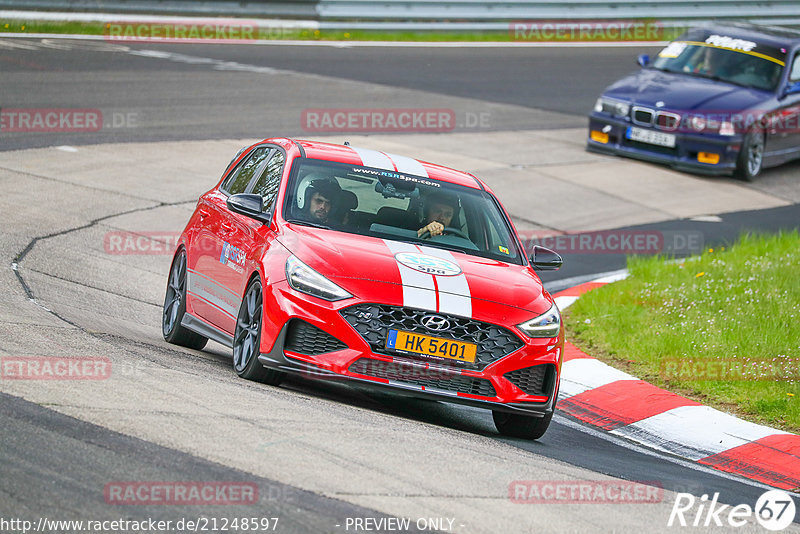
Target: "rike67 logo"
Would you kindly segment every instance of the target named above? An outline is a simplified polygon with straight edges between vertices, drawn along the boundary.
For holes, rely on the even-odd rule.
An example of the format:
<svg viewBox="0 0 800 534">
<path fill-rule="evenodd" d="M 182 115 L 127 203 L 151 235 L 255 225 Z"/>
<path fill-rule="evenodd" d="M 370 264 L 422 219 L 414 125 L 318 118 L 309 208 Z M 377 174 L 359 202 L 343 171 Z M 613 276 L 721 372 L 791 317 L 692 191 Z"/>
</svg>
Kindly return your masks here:
<svg viewBox="0 0 800 534">
<path fill-rule="evenodd" d="M 669 528 L 675 526 L 684 527 L 742 527 L 748 524 L 748 520 L 754 516 L 760 525 L 769 531 L 779 531 L 785 529 L 794 521 L 796 513 L 796 506 L 792 497 L 786 492 L 779 490 L 769 490 L 760 496 L 753 507 L 747 504 L 741 504 L 734 506 L 718 503 L 719 493 L 714 493 L 710 500 L 707 494 L 702 495 L 699 499 L 689 493 L 678 493 L 667 524 Z"/>
</svg>

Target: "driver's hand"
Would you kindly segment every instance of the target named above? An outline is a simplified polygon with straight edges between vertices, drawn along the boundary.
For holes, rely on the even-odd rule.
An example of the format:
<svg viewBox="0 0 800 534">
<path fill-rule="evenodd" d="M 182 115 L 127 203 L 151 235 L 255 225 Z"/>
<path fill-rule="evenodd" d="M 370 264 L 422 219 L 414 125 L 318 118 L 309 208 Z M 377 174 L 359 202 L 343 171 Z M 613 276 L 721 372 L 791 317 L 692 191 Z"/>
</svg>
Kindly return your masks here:
<svg viewBox="0 0 800 534">
<path fill-rule="evenodd" d="M 424 233 L 429 232 L 431 237 L 443 234 L 442 233 L 444 228 L 443 224 L 437 221 L 433 221 L 424 227 L 418 230 L 418 237 L 422 236 Z"/>
</svg>

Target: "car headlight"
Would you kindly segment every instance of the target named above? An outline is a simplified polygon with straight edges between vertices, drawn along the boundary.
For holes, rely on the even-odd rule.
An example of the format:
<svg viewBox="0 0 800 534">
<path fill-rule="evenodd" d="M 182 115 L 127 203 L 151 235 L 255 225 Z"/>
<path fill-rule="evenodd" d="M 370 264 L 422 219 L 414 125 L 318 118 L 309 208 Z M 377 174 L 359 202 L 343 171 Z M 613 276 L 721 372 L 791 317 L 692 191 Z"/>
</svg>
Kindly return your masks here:
<svg viewBox="0 0 800 534">
<path fill-rule="evenodd" d="M 294 256 L 291 256 L 287 259 L 285 267 L 287 279 L 290 286 L 297 291 L 330 301 L 337 301 L 352 297 L 352 295 L 317 272 L 302 262 Z"/>
<path fill-rule="evenodd" d="M 690 126 L 696 131 L 703 131 L 706 127 L 706 120 L 703 116 L 697 115 L 691 117 L 689 121 Z"/>
<path fill-rule="evenodd" d="M 594 111 L 599 113 L 602 112 L 610 114 L 617 117 L 623 117 L 627 116 L 630 110 L 630 105 L 624 102 L 603 97 L 597 99 L 594 107 Z"/>
<path fill-rule="evenodd" d="M 557 307 L 554 303 L 551 308 L 543 314 L 523 323 L 517 326 L 529 336 L 533 338 L 550 338 L 558 336 L 560 329 L 561 317 Z"/>
</svg>

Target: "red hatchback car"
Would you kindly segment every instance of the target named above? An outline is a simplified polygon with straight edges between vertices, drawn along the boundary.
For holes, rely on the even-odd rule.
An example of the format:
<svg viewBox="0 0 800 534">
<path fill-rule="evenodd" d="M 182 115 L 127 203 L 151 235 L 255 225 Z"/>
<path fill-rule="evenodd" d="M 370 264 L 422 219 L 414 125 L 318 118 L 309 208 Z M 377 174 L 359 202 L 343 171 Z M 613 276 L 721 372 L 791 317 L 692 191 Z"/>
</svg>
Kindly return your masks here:
<svg viewBox="0 0 800 534">
<path fill-rule="evenodd" d="M 408 158 L 368 149 L 275 137 L 243 149 L 229 165 L 218 185 L 202 196 L 179 241 L 168 280 L 162 325 L 166 341 L 200 350 L 209 338 L 232 348 L 234 369 L 241 377 L 277 385 L 288 372 L 320 379 L 345 379 L 412 395 L 492 409 L 497 429 L 505 435 L 535 439 L 542 436 L 550 423 L 557 397 L 564 341 L 560 312 L 533 269 L 557 269 L 561 264 L 560 255 L 536 246 L 528 258 L 505 211 L 487 186 L 470 174 Z"/>
</svg>

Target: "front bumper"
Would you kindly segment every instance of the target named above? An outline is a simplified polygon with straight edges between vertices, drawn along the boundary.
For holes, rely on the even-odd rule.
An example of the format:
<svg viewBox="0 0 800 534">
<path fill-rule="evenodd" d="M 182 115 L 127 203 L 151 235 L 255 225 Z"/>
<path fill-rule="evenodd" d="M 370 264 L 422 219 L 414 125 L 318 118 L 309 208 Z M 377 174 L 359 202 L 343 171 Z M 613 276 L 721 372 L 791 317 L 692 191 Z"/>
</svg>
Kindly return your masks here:
<svg viewBox="0 0 800 534">
<path fill-rule="evenodd" d="M 629 120 L 614 118 L 594 112 L 590 115 L 587 139 L 587 149 L 596 152 L 626 156 L 647 161 L 669 165 L 681 170 L 710 175 L 724 175 L 732 173 L 735 169 L 742 142 L 742 135 L 723 136 L 712 134 L 691 133 L 682 131 L 670 132 L 639 126 L 637 127 L 674 135 L 676 139 L 674 148 L 630 140 L 625 137 L 629 127 L 635 126 Z M 717 156 L 719 161 L 713 162 Z"/>
<path fill-rule="evenodd" d="M 563 330 L 558 340 L 549 339 L 533 340 L 520 338 L 520 348 L 487 364 L 471 369 L 399 355 L 376 353 L 365 338 L 346 320 L 342 311 L 360 303 L 355 299 L 331 303 L 301 294 L 289 288 L 284 281 L 268 287 L 272 290 L 265 292 L 264 328 L 259 362 L 265 367 L 311 379 L 342 380 L 375 388 L 390 389 L 399 395 L 440 400 L 488 409 L 542 417 L 552 412 L 555 404 L 563 350 Z M 303 347 L 316 347 L 311 351 Z"/>
</svg>

